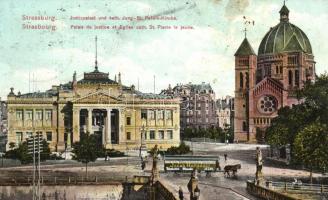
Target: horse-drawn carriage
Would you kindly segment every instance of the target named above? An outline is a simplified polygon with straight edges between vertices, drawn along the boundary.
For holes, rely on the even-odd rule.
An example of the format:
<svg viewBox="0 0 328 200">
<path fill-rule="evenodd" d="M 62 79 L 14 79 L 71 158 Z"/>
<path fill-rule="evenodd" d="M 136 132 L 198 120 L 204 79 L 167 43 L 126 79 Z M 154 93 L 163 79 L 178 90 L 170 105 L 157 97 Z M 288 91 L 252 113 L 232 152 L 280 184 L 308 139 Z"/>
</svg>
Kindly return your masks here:
<svg viewBox="0 0 328 200">
<path fill-rule="evenodd" d="M 226 177 L 230 177 L 230 172 L 232 172 L 233 177 L 236 177 L 238 169 L 241 169 L 241 164 L 237 164 L 235 165 L 226 165 L 224 168 L 224 176 Z"/>
</svg>

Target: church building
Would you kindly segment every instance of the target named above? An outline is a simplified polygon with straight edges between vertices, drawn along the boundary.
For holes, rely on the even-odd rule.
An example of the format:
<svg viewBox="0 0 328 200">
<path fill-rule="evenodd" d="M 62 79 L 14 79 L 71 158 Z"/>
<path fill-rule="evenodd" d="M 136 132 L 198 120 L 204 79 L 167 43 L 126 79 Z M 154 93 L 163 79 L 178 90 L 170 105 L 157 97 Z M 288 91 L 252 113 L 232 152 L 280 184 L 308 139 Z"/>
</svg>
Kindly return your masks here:
<svg viewBox="0 0 328 200">
<path fill-rule="evenodd" d="M 310 42 L 307 36 L 300 28 L 289 22 L 289 11 L 285 4 L 284 4 L 280 11 L 280 22 L 266 33 L 260 44 L 257 56 L 246 37 L 245 38 L 235 54 L 235 111 L 234 126 L 235 142 L 263 142 L 265 129 L 270 125 L 272 119 L 277 116 L 278 109 L 287 106 L 292 106 L 300 103 L 296 95 L 296 91 L 304 86 L 304 82 L 308 80 L 315 81 L 315 63 Z"/>
</svg>

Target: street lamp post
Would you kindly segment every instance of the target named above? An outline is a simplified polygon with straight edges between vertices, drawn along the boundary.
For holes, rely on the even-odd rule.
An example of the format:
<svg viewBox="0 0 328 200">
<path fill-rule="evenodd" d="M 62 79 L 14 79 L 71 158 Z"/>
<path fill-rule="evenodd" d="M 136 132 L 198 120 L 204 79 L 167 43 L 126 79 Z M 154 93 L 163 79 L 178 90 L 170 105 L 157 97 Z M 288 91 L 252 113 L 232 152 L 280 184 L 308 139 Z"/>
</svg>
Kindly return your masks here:
<svg viewBox="0 0 328 200">
<path fill-rule="evenodd" d="M 141 132 L 141 137 L 140 152 L 140 157 L 143 157 L 143 153 L 144 155 L 146 151 L 147 153 L 147 149 L 144 139 L 145 131 L 145 127 L 146 126 L 142 125 Z"/>
</svg>

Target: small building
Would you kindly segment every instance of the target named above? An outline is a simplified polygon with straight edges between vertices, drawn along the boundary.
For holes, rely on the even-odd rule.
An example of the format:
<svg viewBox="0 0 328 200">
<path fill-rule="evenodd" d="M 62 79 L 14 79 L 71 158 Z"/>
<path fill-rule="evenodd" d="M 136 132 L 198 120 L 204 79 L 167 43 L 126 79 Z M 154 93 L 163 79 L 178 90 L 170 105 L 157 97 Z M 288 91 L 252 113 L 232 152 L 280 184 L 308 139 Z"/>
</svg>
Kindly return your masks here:
<svg viewBox="0 0 328 200">
<path fill-rule="evenodd" d="M 217 99 L 216 103 L 217 113 L 217 126 L 223 129 L 229 127 L 231 127 L 233 124 L 233 116 L 234 112 L 233 107 L 233 97 L 229 96 L 225 96 L 227 97 L 221 99 Z"/>
<path fill-rule="evenodd" d="M 204 81 L 200 84 L 194 84 L 190 83 L 186 84 L 179 84 L 173 88 L 169 85 L 168 89 L 162 91 L 161 94 L 168 95 L 175 98 L 180 98 L 180 118 L 181 132 L 186 128 L 197 129 L 207 129 L 217 127 L 215 94 L 210 84 L 206 84 Z"/>
</svg>

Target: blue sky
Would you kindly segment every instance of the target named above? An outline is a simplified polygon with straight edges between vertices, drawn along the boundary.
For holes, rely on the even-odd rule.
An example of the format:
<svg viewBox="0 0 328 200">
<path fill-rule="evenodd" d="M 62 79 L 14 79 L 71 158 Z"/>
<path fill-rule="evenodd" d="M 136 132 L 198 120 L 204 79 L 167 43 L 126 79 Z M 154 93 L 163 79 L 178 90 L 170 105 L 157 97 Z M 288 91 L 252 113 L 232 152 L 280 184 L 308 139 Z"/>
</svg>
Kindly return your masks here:
<svg viewBox="0 0 328 200">
<path fill-rule="evenodd" d="M 70 81 L 75 70 L 81 79 L 84 72 L 92 71 L 94 67 L 94 37 L 98 35 L 98 54 L 99 70 L 109 72 L 111 79 L 121 71 L 123 85 L 137 85 L 139 78 L 139 90 L 146 92 L 153 92 L 153 76 L 156 75 L 156 93 L 170 85 L 174 86 L 179 83 L 198 83 L 205 82 L 211 84 L 218 98 L 227 95 L 233 95 L 234 87 L 234 54 L 243 39 L 243 16 L 255 21 L 255 25 L 248 27 L 248 38 L 256 53 L 261 40 L 267 31 L 279 22 L 279 10 L 283 4 L 282 0 L 146 0 L 125 1 L 105 0 L 84 1 L 50 0 L 24 0 L 18 1 L 0 0 L 0 67 L 1 71 L 0 90 L 0 95 L 4 100 L 13 86 L 16 92 L 42 91 L 48 89 L 53 85 Z M 328 37 L 325 30 L 325 25 L 328 20 L 328 0 L 288 0 L 286 4 L 290 11 L 290 22 L 301 28 L 307 35 L 310 40 L 317 65 L 317 74 L 322 73 L 327 70 L 328 56 L 328 48 L 326 44 Z M 123 31 L 109 30 L 71 30 L 71 24 L 77 25 L 96 24 L 69 20 L 71 16 L 135 16 L 156 15 L 164 14 L 177 17 L 177 21 L 116 21 L 96 22 L 97 25 L 172 25 L 188 25 L 193 26 L 194 30 L 127 30 Z M 35 16 L 56 16 L 56 22 L 41 22 L 35 21 L 30 24 L 52 24 L 57 26 L 57 31 L 41 30 L 23 30 L 21 25 L 28 22 L 22 20 L 22 15 Z M 29 84 L 29 76 L 32 81 L 34 76 L 35 82 Z"/>
</svg>

